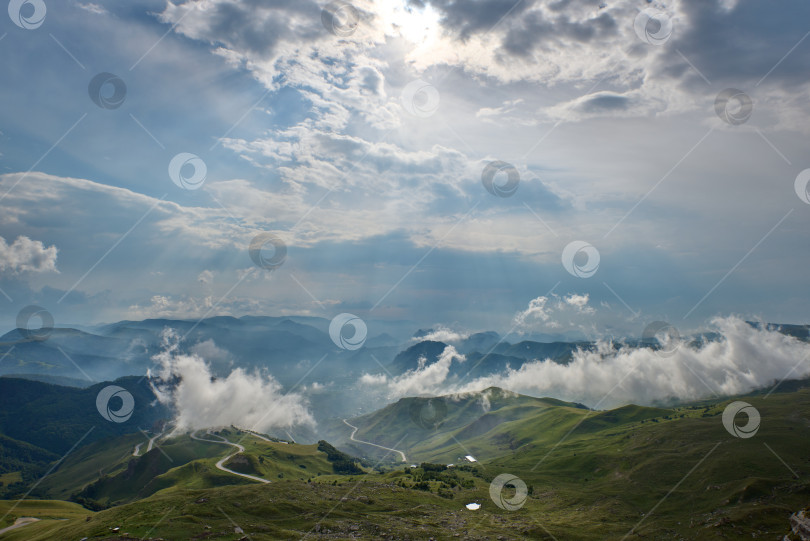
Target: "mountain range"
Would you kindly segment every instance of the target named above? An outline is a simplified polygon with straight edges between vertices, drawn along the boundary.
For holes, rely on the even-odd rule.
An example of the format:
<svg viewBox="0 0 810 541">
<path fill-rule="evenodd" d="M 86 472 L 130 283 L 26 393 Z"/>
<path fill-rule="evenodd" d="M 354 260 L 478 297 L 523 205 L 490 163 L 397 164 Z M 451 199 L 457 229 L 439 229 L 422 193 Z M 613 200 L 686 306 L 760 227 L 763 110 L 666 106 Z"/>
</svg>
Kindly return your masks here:
<svg viewBox="0 0 810 541">
<path fill-rule="evenodd" d="M 56 329 L 43 341 L 17 329 L 1 337 L 0 349 L 6 356 L 0 370 L 0 517 L 0 539 L 278 539 L 311 537 L 329 539 L 614 539 L 637 538 L 685 539 L 800 538 L 810 498 L 810 466 L 804 451 L 810 447 L 810 380 L 787 380 L 749 393 L 656 407 L 628 404 L 608 411 L 547 397 L 533 397 L 497 387 L 444 395 L 373 398 L 356 380 L 364 373 L 385 371 L 392 379 L 436 362 L 451 346 L 466 357 L 464 373 L 451 364 L 448 378 L 492 374 L 539 358 L 565 366 L 575 351 L 607 346 L 588 342 L 511 342 L 491 331 L 439 342 L 431 329 L 400 338 L 386 332 L 368 339 L 362 350 L 339 349 L 329 336 L 329 321 L 317 318 L 247 318 L 192 321 L 150 320 L 79 329 Z M 180 351 L 200 354 L 211 365 L 212 384 L 227 378 L 236 365 L 271 373 L 292 392 L 303 374 L 326 383 L 307 397 L 316 421 L 310 426 L 280 427 L 263 434 L 239 423 L 176 431 L 177 411 L 155 395 L 152 356 L 163 350 L 166 328 L 181 336 Z M 743 435 L 726 411 L 747 407 L 756 429 Z M 613 349 L 659 346 L 648 339 L 610 343 Z M 807 326 L 778 326 L 779 331 L 806 341 Z M 117 392 L 124 389 L 138 406 L 120 419 L 127 403 Z M 687 339 L 696 344 L 720 339 L 704 333 Z M 99 404 L 100 395 L 107 398 L 107 413 Z M 333 363 L 316 362 L 326 355 Z"/>
</svg>

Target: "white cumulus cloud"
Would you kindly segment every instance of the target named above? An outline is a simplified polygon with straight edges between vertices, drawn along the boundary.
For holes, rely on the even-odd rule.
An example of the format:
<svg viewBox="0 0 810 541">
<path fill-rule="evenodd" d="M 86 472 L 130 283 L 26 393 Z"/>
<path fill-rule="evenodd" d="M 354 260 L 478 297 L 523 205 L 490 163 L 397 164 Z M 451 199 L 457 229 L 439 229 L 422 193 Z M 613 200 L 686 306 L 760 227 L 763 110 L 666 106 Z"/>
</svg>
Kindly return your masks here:
<svg viewBox="0 0 810 541">
<path fill-rule="evenodd" d="M 589 294 L 579 294 L 573 293 L 566 296 L 559 296 L 555 294 L 548 296 L 541 296 L 531 300 L 527 308 L 515 315 L 514 322 L 517 327 L 528 327 L 541 322 L 550 328 L 557 329 L 563 326 L 563 319 L 578 316 L 595 314 L 596 310 L 589 305 Z M 583 328 L 572 321 L 568 321 L 567 326 Z"/>
<path fill-rule="evenodd" d="M 361 378 L 361 383 L 383 385 L 387 385 L 388 397 L 419 396 L 434 396 L 441 393 L 453 362 L 463 363 L 467 358 L 463 355 L 459 354 L 453 346 L 447 346 L 434 363 L 428 364 L 424 357 L 419 359 L 419 366 L 389 380 L 385 375 L 376 375 L 364 374 Z"/>
<path fill-rule="evenodd" d="M 57 255 L 57 246 L 46 247 L 41 241 L 36 241 L 24 236 L 19 236 L 10 246 L 4 238 L 0 237 L 0 271 L 7 271 L 14 273 L 30 271 L 31 272 L 58 272 L 56 267 Z"/>
<path fill-rule="evenodd" d="M 412 338 L 411 342 L 433 341 L 449 343 L 459 342 L 468 338 L 469 337 L 469 333 L 454 330 L 441 326 L 422 336 Z"/>
<path fill-rule="evenodd" d="M 177 345 L 178 337 L 174 331 L 168 330 L 164 332 L 163 350 L 152 358 L 159 365 L 156 374 L 150 374 L 150 383 L 160 402 L 173 408 L 175 413 L 174 424 L 177 432 L 232 425 L 259 431 L 266 431 L 276 428 L 288 428 L 298 425 L 314 425 L 314 419 L 309 411 L 306 399 L 299 394 L 283 392 L 281 385 L 271 376 L 248 372 L 241 368 L 236 368 L 223 378 L 214 377 L 207 362 L 197 353 L 186 355 L 179 352 Z"/>
<path fill-rule="evenodd" d="M 477 379 L 459 386 L 448 380 L 450 357 L 456 353 L 445 351 L 440 361 L 404 375 L 388 384 L 402 394 L 416 394 L 422 388 L 436 394 L 448 394 L 478 391 L 493 386 L 536 396 L 546 396 L 583 403 L 593 408 L 606 409 L 632 403 L 646 405 L 666 403 L 677 400 L 696 400 L 710 397 L 736 395 L 773 384 L 787 377 L 800 378 L 810 375 L 810 363 L 802 363 L 810 354 L 810 344 L 776 331 L 752 326 L 740 317 L 714 318 L 712 325 L 720 338 L 700 344 L 689 344 L 685 339 L 671 355 L 663 355 L 651 348 L 616 348 L 609 342 L 599 342 L 595 351 L 576 351 L 570 364 L 559 364 L 546 359 L 529 362 L 520 367 Z"/>
</svg>

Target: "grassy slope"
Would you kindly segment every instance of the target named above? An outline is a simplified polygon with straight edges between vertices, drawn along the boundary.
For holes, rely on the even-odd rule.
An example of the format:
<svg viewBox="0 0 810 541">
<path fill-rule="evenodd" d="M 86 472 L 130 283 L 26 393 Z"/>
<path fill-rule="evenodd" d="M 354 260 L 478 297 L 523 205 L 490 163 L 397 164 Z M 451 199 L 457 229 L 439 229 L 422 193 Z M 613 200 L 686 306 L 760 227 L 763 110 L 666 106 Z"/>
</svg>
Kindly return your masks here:
<svg viewBox="0 0 810 541">
<path fill-rule="evenodd" d="M 158 482 L 158 478 L 164 474 L 194 461 L 203 460 L 212 465 L 231 447 L 195 440 L 186 435 L 181 435 L 156 442 L 157 446 L 147 453 L 145 442 L 141 449 L 141 456 L 137 457 L 129 456 L 112 470 L 82 489 L 79 495 L 104 505 L 116 505 L 148 496 L 167 485 Z"/>
<path fill-rule="evenodd" d="M 266 442 L 249 434 L 232 430 L 219 432 L 231 441 L 240 442 L 245 448 L 245 453 L 234 456 L 224 465 L 232 470 L 264 478 L 274 482 L 284 479 L 304 480 L 314 477 L 333 474 L 332 465 L 327 461 L 324 453 L 318 451 L 316 445 L 308 445 L 273 443 Z M 251 485 L 257 483 L 216 469 L 215 464 L 220 458 L 234 452 L 231 446 L 218 445 L 219 452 L 214 458 L 193 460 L 181 466 L 173 468 L 162 475 L 158 476 L 145 488 L 150 494 L 161 490 L 170 491 L 189 489 L 202 489 L 228 485 Z M 239 458 L 243 456 L 250 458 L 247 465 Z"/>
<path fill-rule="evenodd" d="M 2 539 L 8 541 L 25 540 L 36 534 L 35 530 L 51 532 L 57 532 L 66 524 L 81 524 L 88 517 L 93 516 L 92 512 L 74 503 L 54 500 L 25 500 L 20 502 L 0 500 L 0 516 L 5 516 L 0 522 L 0 529 L 10 526 L 20 517 L 32 517 L 40 519 L 40 521 L 3 534 Z"/>
<path fill-rule="evenodd" d="M 746 398 L 762 413 L 762 425 L 756 436 L 749 439 L 735 439 L 724 429 L 720 417 L 727 401 L 711 407 L 669 412 L 675 419 L 641 423 L 617 419 L 614 425 L 595 430 L 587 424 L 601 416 L 592 414 L 556 449 L 551 441 L 525 446 L 512 455 L 493 460 L 486 468 L 516 474 L 539 490 L 538 512 L 549 518 L 547 526 L 552 532 L 566 531 L 566 526 L 577 522 L 581 531 L 596 539 L 600 535 L 621 537 L 640 521 L 636 531 L 644 535 L 676 539 L 681 537 L 707 539 L 766 533 L 776 535 L 786 533 L 787 517 L 810 500 L 809 468 L 804 451 L 810 447 L 810 391 L 805 390 L 791 395 L 773 395 L 766 400 L 759 397 Z M 527 423 L 519 429 L 533 431 L 542 427 Z M 650 517 L 646 515 L 660 501 L 660 505 Z M 796 479 L 782 460 L 799 475 Z"/>
<path fill-rule="evenodd" d="M 148 441 L 145 435 L 138 433 L 98 441 L 79 448 L 67 456 L 61 465 L 40 483 L 38 490 L 52 498 L 65 499 L 86 485 L 98 479 L 100 475 L 112 475 L 126 468 L 126 463 L 132 456 L 133 450 L 136 444 Z M 145 451 L 146 444 L 142 446 Z"/>
<path fill-rule="evenodd" d="M 214 459 L 198 459 L 163 475 L 175 477 L 170 485 L 146 499 L 91 515 L 90 521 L 72 519 L 61 524 L 59 532 L 67 537 L 105 538 L 113 525 L 133 535 L 181 539 L 197 536 L 213 539 L 240 539 L 232 523 L 239 524 L 252 539 L 293 539 L 312 531 L 313 537 L 345 538 L 352 534 L 369 539 L 384 537 L 424 539 L 480 538 L 593 539 L 621 539 L 635 527 L 628 539 L 697 539 L 776 538 L 788 532 L 788 516 L 810 502 L 809 466 L 806 451 L 810 446 L 810 389 L 796 392 L 744 398 L 759 410 L 763 418 L 759 432 L 751 439 L 735 439 L 724 429 L 720 416 L 727 402 L 676 410 L 630 407 L 599 413 L 562 405 L 537 407 L 535 414 L 497 424 L 483 433 L 476 427 L 454 429 L 482 458 L 490 451 L 494 457 L 477 466 L 477 474 L 458 472 L 468 483 L 451 488 L 453 499 L 438 497 L 436 482 L 431 483 L 431 492 L 396 485 L 415 486 L 402 470 L 351 477 L 330 475 L 311 446 L 269 444 L 254 438 L 245 439 L 246 453 L 269 479 L 275 471 L 286 475 L 264 486 L 213 469 Z M 520 510 L 511 512 L 497 508 L 489 498 L 489 481 L 500 473 L 512 473 L 532 487 L 532 494 Z M 460 454 L 458 443 L 437 434 L 422 444 L 440 456 Z M 48 539 L 47 524 L 26 526 L 29 539 Z M 470 512 L 462 506 L 472 500 L 482 504 L 480 511 Z M 218 482 L 189 490 L 204 479 Z M 303 472 L 312 476 L 313 484 L 300 480 Z M 493 410 L 506 416 L 507 406 Z M 300 478 L 291 480 L 296 469 Z"/>
<path fill-rule="evenodd" d="M 492 427 L 470 425 L 485 416 L 479 425 L 493 424 L 510 419 L 529 416 L 550 408 L 567 407 L 574 409 L 574 405 L 552 399 L 540 399 L 492 388 L 480 393 L 469 393 L 455 397 L 441 397 L 437 399 L 419 398 L 406 398 L 370 414 L 354 418 L 350 422 L 359 429 L 355 437 L 360 440 L 369 441 L 388 447 L 395 447 L 406 451 L 410 461 L 413 454 L 415 461 L 437 457 L 431 449 L 445 444 L 450 435 L 456 436 L 462 428 L 471 438 L 476 430 L 485 432 Z M 412 414 L 432 400 L 443 401 L 446 412 L 438 429 L 426 428 L 414 422 Z M 373 457 L 383 453 L 367 446 L 359 446 L 363 453 Z M 438 441 L 428 442 L 438 437 Z"/>
<path fill-rule="evenodd" d="M 103 506 L 118 505 L 149 496 L 159 491 L 169 489 L 198 489 L 241 484 L 250 484 L 254 482 L 217 469 L 215 465 L 219 459 L 234 452 L 234 447 L 191 439 L 187 434 L 160 440 L 157 447 L 147 453 L 144 442 L 139 458 L 131 456 L 134 445 L 145 441 L 145 437 L 139 434 L 91 444 L 79 450 L 40 485 L 53 497 L 68 498 L 75 493 L 89 502 Z M 232 470 L 272 480 L 287 479 L 303 480 L 333 473 L 333 467 L 316 445 L 304 445 L 267 442 L 251 434 L 232 429 L 217 432 L 233 442 L 240 442 L 245 448 L 245 453 L 234 456 L 224 465 Z"/>
<path fill-rule="evenodd" d="M 50 463 L 60 458 L 55 454 L 25 442 L 19 441 L 0 434 L 0 495 L 4 494 L 9 498 L 20 495 L 27 490 L 25 483 L 32 484 L 45 473 Z"/>
<path fill-rule="evenodd" d="M 462 509 L 461 500 L 448 500 L 423 491 L 403 489 L 381 479 L 374 482 L 364 482 L 358 479 L 343 478 L 340 485 L 283 480 L 269 485 L 250 485 L 157 494 L 143 501 L 97 513 L 89 520 L 70 520 L 61 525 L 58 533 L 66 539 L 88 537 L 97 539 L 112 538 L 110 528 L 117 527 L 134 537 L 160 537 L 166 539 L 240 539 L 243 535 L 235 533 L 235 523 L 254 540 L 299 539 L 311 531 L 316 539 L 323 534 L 334 539 L 346 539 L 352 534 L 365 538 L 381 539 L 390 535 L 397 539 L 434 537 L 440 539 L 452 538 L 449 530 L 468 531 L 467 539 L 477 539 L 498 534 L 504 530 L 491 516 L 474 514 Z M 34 526 L 28 526 L 27 538 L 33 541 L 51 539 L 54 529 L 33 530 Z M 471 497 L 484 490 L 484 482 L 479 480 L 479 490 L 469 489 Z"/>
</svg>

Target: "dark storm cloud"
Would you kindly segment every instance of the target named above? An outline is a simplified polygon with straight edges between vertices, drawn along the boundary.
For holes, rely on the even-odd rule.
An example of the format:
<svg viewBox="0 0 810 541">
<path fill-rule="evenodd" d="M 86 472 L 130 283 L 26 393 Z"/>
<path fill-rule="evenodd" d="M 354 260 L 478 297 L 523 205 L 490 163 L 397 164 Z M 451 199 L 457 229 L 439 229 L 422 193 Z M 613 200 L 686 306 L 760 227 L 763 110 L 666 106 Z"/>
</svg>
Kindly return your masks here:
<svg viewBox="0 0 810 541">
<path fill-rule="evenodd" d="M 582 111 L 590 113 L 604 111 L 627 110 L 632 106 L 632 100 L 626 96 L 608 93 L 604 93 L 588 99 L 582 102 L 579 107 Z"/>
<path fill-rule="evenodd" d="M 310 41 L 324 37 L 324 30 L 320 22 L 321 5 L 310 0 L 242 0 L 238 2 L 215 2 L 205 9 L 204 34 L 208 36 L 216 36 L 216 41 L 245 52 L 268 56 L 274 53 L 278 44 L 285 41 Z M 302 26 L 292 25 L 291 20 L 312 21 Z M 188 3 L 177 6 L 181 8 L 194 3 Z M 187 21 L 187 24 L 195 25 L 195 21 Z"/>
<path fill-rule="evenodd" d="M 650 69 L 653 74 L 682 79 L 686 85 L 706 85 L 681 54 L 685 56 L 712 82 L 760 81 L 808 32 L 806 21 L 810 20 L 810 3 L 802 0 L 788 0 L 778 3 L 755 0 L 740 1 L 735 4 L 726 0 L 703 0 L 699 2 L 681 2 L 672 6 L 674 29 L 672 39 L 663 47 L 654 51 L 632 38 L 636 53 L 660 54 L 658 64 Z M 615 38 L 631 27 L 636 10 L 646 8 L 648 3 L 640 2 L 634 7 L 600 4 L 583 0 L 562 0 L 541 6 L 537 1 L 493 0 L 458 1 L 454 0 L 410 0 L 410 4 L 418 8 L 430 5 L 441 14 L 441 23 L 447 32 L 461 41 L 490 32 L 500 37 L 503 52 L 514 57 L 527 57 L 538 51 L 586 43 L 616 46 Z M 795 48 L 768 77 L 768 82 L 792 85 L 807 83 L 807 67 L 810 63 L 810 38 Z"/>
<path fill-rule="evenodd" d="M 544 44 L 570 41 L 584 43 L 616 34 L 618 25 L 612 15 L 591 3 L 585 4 L 579 1 L 561 1 L 546 7 L 557 16 L 553 18 L 546 17 L 541 10 L 535 8 L 537 4 L 530 1 L 516 2 L 512 0 L 493 0 L 466 2 L 447 0 L 411 0 L 411 4 L 421 8 L 428 3 L 442 14 L 441 24 L 450 32 L 463 41 L 475 34 L 481 34 L 494 30 L 500 20 L 504 28 L 502 45 L 507 52 L 516 56 L 527 56 Z M 567 12 L 575 9 L 580 13 L 585 11 L 590 13 L 582 20 L 577 20 L 576 14 Z"/>
<path fill-rule="evenodd" d="M 810 3 L 800 0 L 786 0 L 778 3 L 755 0 L 739 2 L 731 11 L 724 9 L 720 0 L 682 3 L 682 8 L 686 15 L 686 24 L 676 24 L 671 47 L 667 48 L 666 62 L 662 71 L 673 78 L 689 75 L 689 67 L 677 51 L 682 53 L 713 82 L 736 83 L 740 81 L 760 81 L 808 32 L 807 22 L 810 18 Z M 768 81 L 790 85 L 805 84 L 808 80 L 808 66 L 810 62 L 810 41 L 806 40 L 788 55 L 768 77 Z M 693 76 L 690 81 L 700 84 L 704 84 Z"/>
<path fill-rule="evenodd" d="M 552 21 L 545 19 L 542 13 L 538 11 L 532 11 L 511 26 L 504 38 L 502 44 L 505 50 L 516 56 L 528 56 L 538 47 L 542 48 L 545 43 L 556 43 L 562 41 L 571 41 L 584 43 L 616 34 L 617 23 L 609 13 L 603 13 L 596 17 L 580 22 L 572 20 L 564 16 Z"/>
</svg>

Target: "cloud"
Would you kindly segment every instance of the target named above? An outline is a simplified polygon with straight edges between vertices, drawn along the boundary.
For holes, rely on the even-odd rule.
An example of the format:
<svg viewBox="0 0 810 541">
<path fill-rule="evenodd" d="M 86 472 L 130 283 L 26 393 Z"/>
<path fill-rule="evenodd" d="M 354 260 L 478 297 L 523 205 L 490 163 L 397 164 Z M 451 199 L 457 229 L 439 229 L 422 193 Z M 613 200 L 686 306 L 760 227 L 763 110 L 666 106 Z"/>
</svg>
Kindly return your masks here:
<svg viewBox="0 0 810 541">
<path fill-rule="evenodd" d="M 360 383 L 364 385 L 381 385 L 387 383 L 387 376 L 384 374 L 372 374 L 364 373 L 360 379 Z"/>
<path fill-rule="evenodd" d="M 535 318 L 544 322 L 550 320 L 550 313 L 546 306 L 549 297 L 541 296 L 530 301 L 528 307 L 524 311 L 517 313 L 514 319 L 517 325 L 524 325 L 528 319 Z"/>
<path fill-rule="evenodd" d="M 314 426 L 314 419 L 308 409 L 308 403 L 302 395 L 294 393 L 284 393 L 280 384 L 270 375 L 247 372 L 241 368 L 236 368 L 223 378 L 214 378 L 207 361 L 196 353 L 186 355 L 178 352 L 178 336 L 170 329 L 163 332 L 163 350 L 152 358 L 158 365 L 155 373 L 149 372 L 150 384 L 161 403 L 173 408 L 175 413 L 173 421 L 177 432 L 232 425 L 259 431 L 267 431 L 277 428 L 289 428 L 299 425 Z"/>
<path fill-rule="evenodd" d="M 563 302 L 568 305 L 575 307 L 579 312 L 592 313 L 596 310 L 588 305 L 589 299 L 589 294 L 580 295 L 578 294 L 571 294 L 568 296 L 562 298 Z"/>
<path fill-rule="evenodd" d="M 289 309 L 279 307 L 251 296 L 242 296 L 234 295 L 224 298 L 211 295 L 196 296 L 192 295 L 175 296 L 159 294 L 151 296 L 148 303 L 142 304 L 133 304 L 127 307 L 126 312 L 128 318 L 133 319 L 165 318 L 172 319 L 184 319 L 223 316 L 237 317 L 247 314 L 262 314 L 272 311 L 285 314 L 289 313 Z M 251 276 L 260 275 L 252 268 Z M 252 282 L 248 279 L 241 282 L 247 284 Z"/>
<path fill-rule="evenodd" d="M 3 204 L 4 215 L 0 221 L 3 225 L 35 227 L 44 219 L 43 209 L 51 205 L 61 205 L 59 214 L 48 218 L 52 229 L 63 228 L 70 231 L 64 241 L 73 245 L 99 244 L 110 245 L 133 224 L 139 222 L 139 227 L 132 232 L 135 238 L 145 229 L 156 235 L 162 233 L 168 240 L 181 240 L 195 245 L 217 248 L 232 245 L 234 237 L 247 238 L 254 229 L 237 227 L 224 209 L 185 206 L 146 195 L 128 189 L 79 178 L 63 177 L 36 172 L 0 174 L 0 186 L 8 191 Z M 116 233 L 121 224 L 126 224 L 118 235 L 111 236 L 111 232 Z M 103 229 L 98 228 L 99 223 L 112 224 Z M 87 208 L 92 208 L 94 213 L 87 213 Z"/>
<path fill-rule="evenodd" d="M 209 270 L 204 270 L 198 275 L 198 280 L 201 284 L 206 285 L 210 284 L 213 280 L 213 272 Z"/>
<path fill-rule="evenodd" d="M 27 272 L 58 272 L 56 267 L 57 255 L 57 246 L 46 247 L 41 241 L 35 241 L 25 236 L 19 236 L 10 246 L 4 238 L 0 236 L 0 270 L 12 273 Z"/>
<path fill-rule="evenodd" d="M 220 362 L 227 361 L 230 357 L 229 352 L 217 346 L 212 338 L 193 345 L 190 349 L 192 354 L 209 362 L 222 363 Z"/>
<path fill-rule="evenodd" d="M 491 403 L 490 398 L 493 391 L 487 389 L 480 392 L 480 401 L 482 408 L 483 412 L 489 412 L 491 409 Z M 465 394 L 463 393 L 454 396 L 462 396 Z"/>
<path fill-rule="evenodd" d="M 454 346 L 447 346 L 433 364 L 427 364 L 424 357 L 419 359 L 419 366 L 400 375 L 389 379 L 384 376 L 373 376 L 365 373 L 361 378 L 361 382 L 368 384 L 386 385 L 389 398 L 408 396 L 437 396 L 449 374 L 452 362 L 465 363 L 466 357 L 458 353 Z"/>
<path fill-rule="evenodd" d="M 199 298 L 189 297 L 181 299 L 175 299 L 167 295 L 153 295 L 150 299 L 150 304 L 143 306 L 137 304 L 129 306 L 128 311 L 132 316 L 144 319 L 151 318 L 173 318 L 200 317 L 209 312 L 214 305 L 214 301 L 213 297 L 209 296 Z M 222 311 L 214 315 L 224 315 Z M 224 306 L 221 310 L 228 310 Z"/>
<path fill-rule="evenodd" d="M 80 9 L 87 11 L 94 14 L 101 15 L 105 15 L 109 12 L 103 7 L 95 3 L 90 2 L 84 3 L 79 2 L 77 5 Z"/>
<path fill-rule="evenodd" d="M 315 381 L 308 386 L 304 386 L 302 389 L 311 393 L 319 393 L 325 391 L 330 384 L 325 384 Z"/>
<path fill-rule="evenodd" d="M 589 294 L 579 294 L 573 293 L 566 296 L 559 296 L 553 293 L 550 297 L 541 296 L 531 300 L 527 308 L 515 315 L 514 322 L 517 327 L 527 327 L 540 322 L 551 328 L 558 329 L 564 324 L 563 318 L 569 318 L 573 315 L 591 315 L 596 313 L 595 308 L 589 306 Z M 576 326 L 573 322 L 568 321 L 568 326 Z"/>
<path fill-rule="evenodd" d="M 97 50 L 97 68 L 138 65 L 122 75 L 130 90 L 122 114 L 104 117 L 109 138 L 101 136 L 92 114 L 59 143 L 64 153 L 82 159 L 41 162 L 58 177 L 32 171 L 10 191 L 23 175 L 3 175 L 0 226 L 9 242 L 21 235 L 59 247 L 59 275 L 25 275 L 28 290 L 17 296 L 14 274 L 4 273 L 3 289 L 14 298 L 40 302 L 46 287 L 67 291 L 135 223 L 152 211 L 60 306 L 86 296 L 100 300 L 77 306 L 62 321 L 101 320 L 156 314 L 198 318 L 212 306 L 199 289 L 219 299 L 240 278 L 230 266 L 248 267 L 244 249 L 256 232 L 269 229 L 283 235 L 291 250 L 283 273 L 308 271 L 313 279 L 303 283 L 322 300 L 329 296 L 374 303 L 429 249 L 433 252 L 387 301 L 420 326 L 442 320 L 507 331 L 518 308 L 559 279 L 562 239 L 580 238 L 598 243 L 605 262 L 598 280 L 579 283 L 596 303 L 606 298 L 616 305 L 615 320 L 636 310 L 655 311 L 663 318 L 681 318 L 797 201 L 790 186 L 806 144 L 808 85 L 806 42 L 796 48 L 810 3 L 788 0 L 778 9 L 760 2 L 674 0 L 665 6 L 675 25 L 671 40 L 659 47 L 642 42 L 633 31 L 637 10 L 663 4 L 526 0 L 375 2 L 352 0 L 364 18 L 355 35 L 339 38 L 322 27 L 321 4 L 310 0 L 188 0 L 157 3 L 157 19 L 142 16 L 146 5 L 95 1 L 113 13 L 104 23 L 72 2 L 49 4 L 49 20 L 59 20 L 70 51 Z M 88 74 L 51 51 L 54 41 L 29 41 L 4 72 L 12 104 L 3 154 L 6 170 L 26 171 L 33 160 L 24 141 L 53 142 L 77 120 L 75 96 L 52 94 L 53 87 L 85 88 Z M 801 270 L 807 267 L 806 254 L 790 248 L 807 243 L 807 213 L 794 212 L 690 318 L 732 309 L 781 321 L 805 317 Z M 296 283 L 287 288 L 237 288 L 238 304 L 227 298 L 215 313 L 273 312 L 318 309 Z M 205 185 L 194 193 L 181 191 L 166 176 L 167 160 L 154 143 L 199 152 L 210 168 Z M 709 123 L 720 124 L 711 104 L 725 86 L 749 91 L 756 105 L 749 123 L 705 135 Z M 512 162 L 522 176 L 515 198 L 491 198 L 480 184 L 483 165 L 494 159 Z M 401 105 L 401 91 L 417 78 L 435 85 L 441 99 L 433 117 L 415 118 Z M 582 313 L 531 317 L 535 324 L 581 324 Z M 204 289 L 194 278 L 207 268 L 217 279 Z M 721 227 L 743 213 L 750 218 L 733 229 Z M 88 174 L 119 187 L 68 177 Z M 621 306 L 602 284 L 608 284 L 630 307 Z M 387 240 L 402 239 L 397 256 Z M 358 247 L 351 258 L 337 254 Z"/>
<path fill-rule="evenodd" d="M 469 333 L 461 331 L 457 331 L 441 326 L 433 330 L 426 334 L 411 338 L 411 342 L 432 341 L 450 343 L 463 341 L 469 337 Z"/>
<path fill-rule="evenodd" d="M 600 342 L 594 351 L 577 350 L 569 364 L 558 364 L 549 360 L 539 360 L 527 363 L 519 368 L 477 379 L 459 386 L 447 378 L 451 352 L 446 351 L 441 360 L 406 375 L 397 387 L 389 382 L 390 389 L 407 394 L 427 389 L 436 394 L 447 394 L 478 391 L 495 386 L 522 393 L 584 403 L 590 407 L 604 409 L 630 404 L 651 405 L 741 394 L 776 383 L 786 377 L 802 378 L 810 375 L 810 364 L 798 362 L 810 356 L 810 344 L 775 331 L 755 327 L 738 317 L 715 318 L 712 323 L 718 339 L 691 345 L 685 340 L 669 357 L 649 348 L 616 347 L 610 342 Z"/>
</svg>

